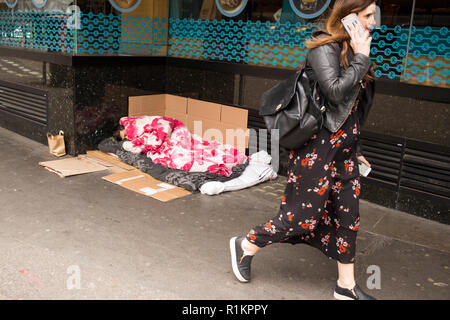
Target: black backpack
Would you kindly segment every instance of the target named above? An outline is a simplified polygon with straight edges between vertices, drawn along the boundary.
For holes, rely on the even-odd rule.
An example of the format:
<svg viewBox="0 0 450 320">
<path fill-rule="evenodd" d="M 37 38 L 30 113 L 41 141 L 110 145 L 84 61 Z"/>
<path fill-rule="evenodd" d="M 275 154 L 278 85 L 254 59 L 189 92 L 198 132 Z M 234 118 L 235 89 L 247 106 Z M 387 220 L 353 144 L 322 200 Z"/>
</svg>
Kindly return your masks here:
<svg viewBox="0 0 450 320">
<path fill-rule="evenodd" d="M 264 119 L 267 129 L 272 130 L 279 129 L 279 142 L 282 147 L 292 150 L 300 148 L 316 133 L 322 128 L 324 121 L 324 113 L 326 110 L 324 98 L 320 95 L 317 81 L 311 89 L 310 82 L 304 67 L 292 76 L 270 89 L 263 93 L 259 113 Z"/>
</svg>

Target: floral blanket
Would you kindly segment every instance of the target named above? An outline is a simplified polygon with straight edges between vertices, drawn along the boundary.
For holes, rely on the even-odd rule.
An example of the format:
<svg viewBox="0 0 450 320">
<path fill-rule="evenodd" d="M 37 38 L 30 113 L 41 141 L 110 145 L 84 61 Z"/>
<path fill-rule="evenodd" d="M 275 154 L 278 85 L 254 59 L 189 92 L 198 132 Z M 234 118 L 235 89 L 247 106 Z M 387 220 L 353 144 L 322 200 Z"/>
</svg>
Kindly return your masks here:
<svg viewBox="0 0 450 320">
<path fill-rule="evenodd" d="M 231 168 L 237 165 L 247 162 L 249 158 L 231 146 L 220 143 L 216 141 L 207 141 L 196 135 L 191 133 L 188 129 L 181 121 L 163 116 L 140 116 L 138 117 L 124 117 L 120 119 L 120 124 L 124 126 L 125 128 L 128 141 L 123 143 L 123 148 L 127 151 L 135 153 L 145 153 L 153 162 L 170 168 L 183 170 L 191 172 L 207 172 L 219 174 L 228 177 L 232 172 Z"/>
</svg>

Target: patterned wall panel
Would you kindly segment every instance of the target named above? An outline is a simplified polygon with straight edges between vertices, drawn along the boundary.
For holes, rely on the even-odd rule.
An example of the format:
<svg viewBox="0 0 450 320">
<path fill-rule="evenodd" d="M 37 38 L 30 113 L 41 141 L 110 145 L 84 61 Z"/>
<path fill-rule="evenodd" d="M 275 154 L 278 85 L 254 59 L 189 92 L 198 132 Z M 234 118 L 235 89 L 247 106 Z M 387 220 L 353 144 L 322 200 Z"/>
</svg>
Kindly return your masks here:
<svg viewBox="0 0 450 320">
<path fill-rule="evenodd" d="M 390 28 L 384 26 L 372 33 L 371 54 L 371 58 L 377 64 L 377 69 L 375 73 L 376 77 L 380 77 L 384 76 L 393 79 L 399 79 L 404 71 L 404 61 L 407 51 L 409 28 L 402 28 L 398 26 Z"/>
<path fill-rule="evenodd" d="M 73 53 L 74 47 L 75 30 L 68 27 L 67 24 L 70 16 L 63 12 L 31 12 L 9 11 L 0 11 L 0 45 L 6 46 L 45 50 L 58 52 Z"/>
<path fill-rule="evenodd" d="M 168 54 L 172 56 L 208 60 L 217 60 L 293 69 L 298 69 L 303 63 L 307 51 L 303 42 L 311 36 L 314 26 L 310 24 L 272 23 L 214 20 L 170 19 L 169 40 L 169 49 Z M 450 36 L 446 27 L 438 28 L 427 27 L 423 28 L 412 27 L 404 28 L 397 26 L 391 28 L 384 25 L 372 32 L 371 58 L 377 64 L 376 77 L 385 77 L 411 83 L 418 83 L 446 87 L 450 87 L 450 76 L 449 72 L 450 58 Z"/>
<path fill-rule="evenodd" d="M 403 79 L 409 82 L 445 87 L 450 87 L 450 34 L 448 28 L 444 27 L 439 29 L 428 27 L 420 28 L 412 27 L 409 45 L 409 53 L 407 58 L 405 71 L 403 75 Z"/>
<path fill-rule="evenodd" d="M 77 54 L 118 54 L 141 55 L 158 55 L 165 53 L 164 48 L 167 44 L 168 24 L 168 19 L 162 18 L 163 19 L 137 16 L 106 15 L 89 13 L 85 14 L 81 13 L 81 28 L 78 32 L 77 43 Z"/>
<path fill-rule="evenodd" d="M 292 69 L 301 68 L 307 53 L 304 42 L 317 26 L 311 24 L 291 23 L 275 23 L 256 21 L 172 19 L 109 14 L 110 15 L 76 12 L 71 14 L 63 12 L 36 12 L 0 11 L 0 45 L 44 50 L 74 54 L 102 55 L 107 54 L 147 55 L 164 55 L 194 59 L 231 62 Z M 376 76 L 399 80 L 405 82 L 444 87 L 450 87 L 450 35 L 447 28 L 415 27 L 388 27 L 384 25 L 372 32 L 371 58 L 377 65 Z"/>
<path fill-rule="evenodd" d="M 101 54 L 158 55 L 167 52 L 163 49 L 167 46 L 168 20 L 163 18 L 138 17 L 109 14 L 79 13 L 71 14 L 63 12 L 36 12 L 0 11 L 0 45 L 78 54 Z"/>
<path fill-rule="evenodd" d="M 175 19 L 170 19 L 169 38 L 169 56 L 181 57 L 206 60 L 217 60 L 258 65 L 263 65 L 288 68 L 298 68 L 303 64 L 305 52 L 304 41 L 311 36 L 312 25 L 306 25 L 286 23 L 266 23 L 247 21 L 242 21 Z"/>
</svg>

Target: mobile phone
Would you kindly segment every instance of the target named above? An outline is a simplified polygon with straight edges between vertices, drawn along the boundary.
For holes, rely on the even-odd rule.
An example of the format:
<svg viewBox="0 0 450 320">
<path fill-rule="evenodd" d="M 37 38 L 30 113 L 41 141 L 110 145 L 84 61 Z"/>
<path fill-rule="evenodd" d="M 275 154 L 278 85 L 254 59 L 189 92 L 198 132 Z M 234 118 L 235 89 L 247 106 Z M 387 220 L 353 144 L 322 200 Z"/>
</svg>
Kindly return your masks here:
<svg viewBox="0 0 450 320">
<path fill-rule="evenodd" d="M 341 21 L 344 27 L 350 36 L 350 26 L 354 26 L 358 32 L 360 36 L 364 36 L 364 28 L 360 21 L 355 13 L 352 13 L 348 15 L 341 19 Z"/>
<path fill-rule="evenodd" d="M 359 163 L 358 165 L 360 174 L 365 177 L 367 177 L 371 170 L 371 167 L 370 167 L 363 163 Z"/>
</svg>

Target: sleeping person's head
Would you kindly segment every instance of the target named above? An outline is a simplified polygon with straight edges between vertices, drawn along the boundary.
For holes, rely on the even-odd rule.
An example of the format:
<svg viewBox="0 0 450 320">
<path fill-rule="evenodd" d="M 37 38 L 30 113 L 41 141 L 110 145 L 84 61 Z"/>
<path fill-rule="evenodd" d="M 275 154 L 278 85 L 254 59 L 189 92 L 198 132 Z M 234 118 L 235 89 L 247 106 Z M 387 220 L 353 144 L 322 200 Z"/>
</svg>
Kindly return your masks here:
<svg viewBox="0 0 450 320">
<path fill-rule="evenodd" d="M 126 131 L 124 126 L 119 124 L 116 128 L 114 132 L 113 131 L 113 136 L 117 141 L 126 140 L 127 140 L 127 136 Z"/>
</svg>

